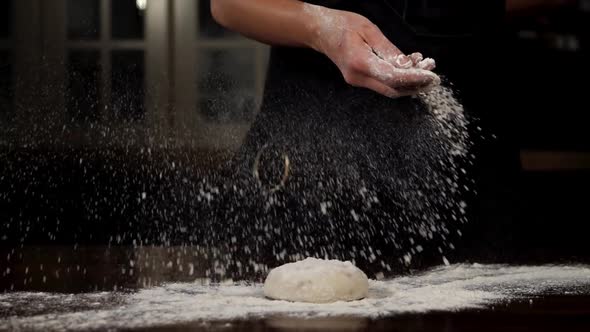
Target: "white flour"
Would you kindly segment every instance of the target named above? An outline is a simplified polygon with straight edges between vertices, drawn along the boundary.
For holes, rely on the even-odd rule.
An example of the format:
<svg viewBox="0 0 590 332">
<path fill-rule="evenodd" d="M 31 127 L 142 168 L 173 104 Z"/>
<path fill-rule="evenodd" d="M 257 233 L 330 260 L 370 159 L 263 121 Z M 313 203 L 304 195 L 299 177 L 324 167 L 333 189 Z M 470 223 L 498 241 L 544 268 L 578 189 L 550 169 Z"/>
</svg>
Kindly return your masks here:
<svg viewBox="0 0 590 332">
<path fill-rule="evenodd" d="M 427 93 L 423 93 L 419 96 L 427 106 L 430 112 L 436 120 L 436 135 L 449 144 L 449 152 L 451 156 L 467 156 L 470 142 L 467 128 L 468 124 L 463 107 L 459 101 L 454 97 L 453 92 L 450 88 L 442 86 L 436 86 Z"/>
<path fill-rule="evenodd" d="M 170 284 L 129 294 L 118 294 L 119 298 L 114 305 L 106 305 L 104 300 L 118 293 L 102 293 L 91 295 L 60 295 L 40 293 L 11 293 L 0 295 L 0 307 L 22 306 L 33 307 L 45 304 L 48 308 L 52 303 L 56 306 L 76 302 L 87 311 L 39 315 L 27 317 L 11 317 L 0 321 L 0 329 L 17 330 L 23 329 L 39 331 L 132 328 L 141 328 L 193 322 L 262 318 L 271 316 L 314 317 L 340 316 L 375 317 L 392 316 L 407 312 L 452 311 L 473 308 L 480 308 L 517 298 L 528 298 L 550 292 L 554 294 L 590 294 L 590 266 L 518 266 L 475 265 L 459 265 L 437 268 L 415 276 L 401 277 L 386 281 L 371 281 L 369 297 L 361 301 L 326 304 L 308 304 L 269 300 L 264 298 L 261 284 L 206 285 L 202 283 Z M 88 310 L 94 303 L 98 308 Z"/>
<path fill-rule="evenodd" d="M 375 77 L 384 82 L 396 82 L 398 81 L 403 82 L 405 78 L 411 75 L 413 77 L 425 77 L 423 76 L 431 77 L 432 81 L 431 86 L 435 86 L 439 85 L 441 81 L 439 76 L 430 71 L 419 68 L 412 68 L 402 69 L 395 66 L 391 62 L 387 61 L 376 55 L 372 55 L 367 58 L 369 66 L 369 71 L 373 77 Z M 420 63 L 417 65 L 425 67 L 429 65 L 427 61 L 425 64 Z M 393 60 L 396 62 L 399 60 Z"/>
</svg>

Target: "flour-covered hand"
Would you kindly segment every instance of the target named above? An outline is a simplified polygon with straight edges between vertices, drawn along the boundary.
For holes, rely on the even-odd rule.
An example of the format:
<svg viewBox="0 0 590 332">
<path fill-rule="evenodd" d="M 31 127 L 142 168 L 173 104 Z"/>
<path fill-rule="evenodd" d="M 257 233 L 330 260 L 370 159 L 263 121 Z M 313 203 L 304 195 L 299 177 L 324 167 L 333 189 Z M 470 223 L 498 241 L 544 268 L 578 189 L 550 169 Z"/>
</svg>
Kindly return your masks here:
<svg viewBox="0 0 590 332">
<path fill-rule="evenodd" d="M 390 42 L 376 26 L 366 18 L 355 13 L 306 4 L 306 11 L 313 25 L 316 38 L 312 44 L 313 48 L 329 57 L 339 68 L 346 82 L 354 86 L 367 88 L 386 96 L 394 98 L 404 96 L 415 95 L 439 83 L 441 79 L 432 71 L 435 66 L 434 59 L 424 59 L 421 53 L 414 53 L 408 56 L 402 53 L 394 44 Z"/>
</svg>

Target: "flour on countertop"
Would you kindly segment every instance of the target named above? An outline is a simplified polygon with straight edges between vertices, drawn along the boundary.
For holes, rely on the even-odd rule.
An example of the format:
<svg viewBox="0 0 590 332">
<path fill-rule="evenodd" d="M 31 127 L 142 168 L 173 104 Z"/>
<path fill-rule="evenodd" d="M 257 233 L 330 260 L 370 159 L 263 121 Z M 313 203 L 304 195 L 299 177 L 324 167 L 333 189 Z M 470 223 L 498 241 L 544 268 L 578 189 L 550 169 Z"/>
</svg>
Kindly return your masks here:
<svg viewBox="0 0 590 332">
<path fill-rule="evenodd" d="M 482 308 L 504 301 L 534 297 L 548 292 L 590 294 L 590 266 L 513 266 L 472 264 L 474 265 L 455 265 L 436 268 L 421 274 L 396 278 L 384 281 L 371 281 L 369 297 L 360 301 L 319 304 L 296 303 L 264 299 L 262 284 L 233 284 L 211 285 L 206 282 L 173 284 L 142 290 L 136 293 L 100 293 L 92 295 L 65 295 L 41 293 L 8 293 L 0 295 L 0 307 L 5 313 L 7 308 L 22 306 L 33 308 L 44 304 L 51 312 L 50 305 L 59 306 L 63 303 L 77 303 L 83 311 L 63 313 L 54 313 L 8 317 L 0 320 L 0 329 L 43 331 L 70 330 L 129 329 L 213 320 L 217 321 L 262 318 L 270 316 L 315 317 L 342 316 L 381 317 L 413 312 L 422 313 L 433 311 L 454 311 L 472 308 Z M 94 302 L 96 308 L 89 309 Z"/>
</svg>

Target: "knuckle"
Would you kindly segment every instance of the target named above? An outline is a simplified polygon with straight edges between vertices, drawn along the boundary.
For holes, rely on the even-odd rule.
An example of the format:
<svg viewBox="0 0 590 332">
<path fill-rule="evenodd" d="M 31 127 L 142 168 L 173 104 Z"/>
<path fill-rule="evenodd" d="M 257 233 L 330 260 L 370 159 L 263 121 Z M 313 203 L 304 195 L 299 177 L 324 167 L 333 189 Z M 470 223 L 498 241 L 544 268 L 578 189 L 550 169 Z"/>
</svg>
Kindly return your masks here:
<svg viewBox="0 0 590 332">
<path fill-rule="evenodd" d="M 357 78 L 359 77 L 353 73 L 349 72 L 344 72 L 343 75 L 345 82 L 350 85 L 357 87 L 360 86 L 361 81 Z"/>
<path fill-rule="evenodd" d="M 366 22 L 361 23 L 361 25 L 360 25 L 362 29 L 371 32 L 376 32 L 380 30 L 373 24 L 369 21 L 364 21 Z"/>
<path fill-rule="evenodd" d="M 359 72 L 366 72 L 368 67 L 367 63 L 362 58 L 358 57 L 354 57 L 350 59 L 349 66 L 352 71 Z"/>
<path fill-rule="evenodd" d="M 380 31 L 378 27 L 367 18 L 363 16 L 359 23 L 360 28 L 367 31 L 374 32 L 378 32 Z"/>
</svg>

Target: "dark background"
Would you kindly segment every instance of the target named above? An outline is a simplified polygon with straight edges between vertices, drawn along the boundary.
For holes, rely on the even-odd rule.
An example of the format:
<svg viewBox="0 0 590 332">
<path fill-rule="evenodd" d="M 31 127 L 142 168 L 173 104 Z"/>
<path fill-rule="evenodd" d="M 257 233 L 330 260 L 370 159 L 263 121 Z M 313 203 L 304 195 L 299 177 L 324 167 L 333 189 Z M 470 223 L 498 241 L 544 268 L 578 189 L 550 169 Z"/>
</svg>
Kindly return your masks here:
<svg viewBox="0 0 590 332">
<path fill-rule="evenodd" d="M 110 288 L 114 283 L 129 286 L 140 284 L 139 277 L 119 276 L 118 267 L 148 252 L 177 266 L 176 256 L 186 257 L 184 246 L 193 243 L 189 233 L 180 231 L 193 226 L 192 218 L 199 205 L 185 203 L 197 199 L 199 186 L 185 186 L 181 183 L 197 183 L 204 175 L 215 171 L 234 151 L 255 115 L 264 69 L 265 47 L 246 41 L 216 25 L 210 17 L 208 1 L 196 1 L 191 33 L 181 31 L 176 24 L 186 17 L 171 8 L 152 17 L 133 0 L 65 0 L 53 2 L 29 0 L 0 0 L 0 289 L 87 289 Z M 467 225 L 454 253 L 449 257 L 452 262 L 510 263 L 519 264 L 590 262 L 588 202 L 590 183 L 590 140 L 588 128 L 587 82 L 590 72 L 588 57 L 590 50 L 590 3 L 582 1 L 557 6 L 523 10 L 507 16 L 497 56 L 503 65 L 494 75 L 498 97 L 505 100 L 494 119 L 504 125 L 498 133 L 499 147 L 517 150 L 521 164 L 512 177 L 501 180 L 512 183 L 505 195 L 514 207 L 511 219 L 485 218 Z M 195 48 L 191 61 L 195 70 L 186 76 L 178 55 Z M 184 272 L 153 274 L 153 281 L 191 278 Z M 48 281 L 31 276 L 49 270 L 62 272 Z M 195 39 L 193 44 L 176 44 L 186 35 Z M 158 29 L 166 29 L 163 40 L 156 38 Z M 188 95 L 198 96 L 187 104 L 181 104 Z M 137 253 L 136 247 L 156 245 Z M 481 163 L 495 164 L 484 156 Z"/>
</svg>

